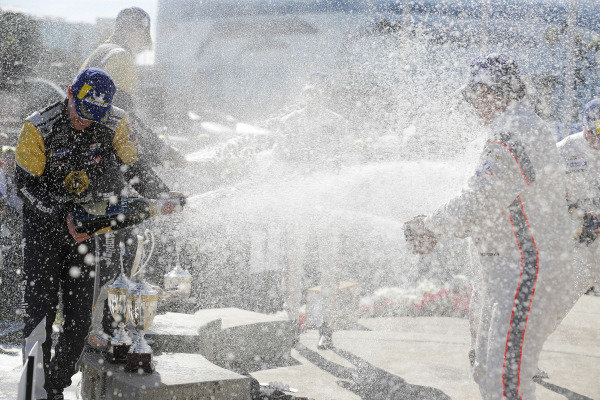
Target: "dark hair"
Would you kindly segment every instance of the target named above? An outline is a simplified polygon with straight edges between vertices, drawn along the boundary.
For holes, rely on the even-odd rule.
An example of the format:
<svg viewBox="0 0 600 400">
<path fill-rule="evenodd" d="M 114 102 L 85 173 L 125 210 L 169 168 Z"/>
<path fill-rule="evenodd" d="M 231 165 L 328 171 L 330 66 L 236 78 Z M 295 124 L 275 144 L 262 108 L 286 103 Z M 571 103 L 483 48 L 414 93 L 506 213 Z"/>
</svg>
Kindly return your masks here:
<svg viewBox="0 0 600 400">
<path fill-rule="evenodd" d="M 526 87 L 521 78 L 519 69 L 515 61 L 509 60 L 508 62 L 502 65 L 503 73 L 504 73 L 500 79 L 500 82 L 496 85 L 490 85 L 490 90 L 495 92 L 499 96 L 513 100 L 521 100 L 526 94 Z"/>
<path fill-rule="evenodd" d="M 149 29 L 150 21 L 150 17 L 148 13 L 142 9 L 138 7 L 130 7 L 124 9 L 120 11 L 116 18 L 115 23 L 115 34 L 121 34 L 127 32 L 135 27 L 143 27 Z"/>
<path fill-rule="evenodd" d="M 471 76 L 475 81 L 473 82 L 485 85 L 489 91 L 500 97 L 507 98 L 513 100 L 521 100 L 526 94 L 526 87 L 521 78 L 521 75 L 517 63 L 504 54 L 493 53 L 489 55 L 475 60 L 471 65 Z M 477 76 L 484 71 L 490 76 L 487 82 L 477 82 Z"/>
</svg>

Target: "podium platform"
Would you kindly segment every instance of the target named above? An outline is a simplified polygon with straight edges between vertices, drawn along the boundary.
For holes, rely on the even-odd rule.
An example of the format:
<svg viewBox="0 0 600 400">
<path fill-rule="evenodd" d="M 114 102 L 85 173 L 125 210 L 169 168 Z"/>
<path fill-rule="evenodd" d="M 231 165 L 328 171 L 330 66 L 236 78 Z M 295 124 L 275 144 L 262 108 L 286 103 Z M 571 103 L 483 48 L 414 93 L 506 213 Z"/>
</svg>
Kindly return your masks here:
<svg viewBox="0 0 600 400">
<path fill-rule="evenodd" d="M 143 374 L 124 372 L 124 364 L 112 364 L 107 362 L 101 353 L 86 353 L 82 361 L 83 370 L 82 389 L 82 396 L 84 400 L 158 400 L 175 399 L 198 400 L 212 399 L 217 400 L 250 400 L 250 379 L 246 377 L 214 365 L 199 354 L 172 353 L 155 356 L 155 372 L 151 374 Z"/>
<path fill-rule="evenodd" d="M 289 358 L 294 344 L 295 325 L 284 316 L 268 315 L 235 308 L 201 309 L 194 314 L 168 313 L 156 316 L 153 324 L 146 333 L 146 338 L 152 342 L 152 347 L 156 353 L 165 352 L 194 353 L 200 354 L 211 362 L 224 368 L 244 373 L 259 369 L 261 365 L 274 365 L 285 358 Z"/>
</svg>

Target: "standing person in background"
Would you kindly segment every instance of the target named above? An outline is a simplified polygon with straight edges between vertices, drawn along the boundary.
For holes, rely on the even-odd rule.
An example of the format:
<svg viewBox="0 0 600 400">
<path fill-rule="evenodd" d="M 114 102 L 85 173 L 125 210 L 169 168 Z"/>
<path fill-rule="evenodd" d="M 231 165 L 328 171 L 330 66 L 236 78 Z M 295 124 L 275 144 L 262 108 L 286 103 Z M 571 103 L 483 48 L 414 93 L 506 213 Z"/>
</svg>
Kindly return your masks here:
<svg viewBox="0 0 600 400">
<path fill-rule="evenodd" d="M 330 213 L 315 209 L 293 216 L 286 229 L 286 304 L 289 317 L 298 325 L 299 311 L 303 296 L 305 276 L 312 260 L 320 274 L 321 288 L 321 310 L 322 320 L 319 327 L 319 338 L 318 349 L 325 350 L 333 348 L 333 321 L 338 294 L 340 262 L 339 248 L 340 244 L 340 230 L 335 217 L 331 217 Z M 292 164 L 294 168 L 301 167 L 307 171 L 331 168 L 340 169 L 343 156 L 348 154 L 350 146 L 347 120 L 328 108 L 332 86 L 331 78 L 326 74 L 317 72 L 310 75 L 302 91 L 304 107 L 285 116 L 281 120 L 274 152 L 279 159 Z"/>
<path fill-rule="evenodd" d="M 124 110 L 130 118 L 132 127 L 139 139 L 143 161 L 153 166 L 167 164 L 177 167 L 185 166 L 185 159 L 183 155 L 159 138 L 156 133 L 143 124 L 136 114 L 136 100 L 135 96 L 138 78 L 135 62 L 135 56 L 140 53 L 151 48 L 152 42 L 150 31 L 150 16 L 142 9 L 138 7 L 130 7 L 120 11 L 116 18 L 114 31 L 107 41 L 96 48 L 83 64 L 81 69 L 92 67 L 100 68 L 107 72 L 113 79 L 117 88 L 114 100 L 114 105 Z"/>
<path fill-rule="evenodd" d="M 461 91 L 477 115 L 489 129 L 489 139 L 481 155 L 477 170 L 461 193 L 429 216 L 415 218 L 405 224 L 408 245 L 415 253 L 428 253 L 435 247 L 438 238 L 449 236 L 472 238 L 479 252 L 483 278 L 482 303 L 481 310 L 491 315 L 479 317 L 475 354 L 474 375 L 484 400 L 532 400 L 536 398 L 533 379 L 542 347 L 554 327 L 553 315 L 564 306 L 572 255 L 571 234 L 573 230 L 569 219 L 565 197 L 565 175 L 552 133 L 541 119 L 536 116 L 525 101 L 525 89 L 516 62 L 501 54 L 491 54 L 477 60 L 471 65 L 469 82 Z"/>
<path fill-rule="evenodd" d="M 152 42 L 150 31 L 150 16 L 140 7 L 130 7 L 120 11 L 116 18 L 113 34 L 102 44 L 93 51 L 83 64 L 82 69 L 89 67 L 97 67 L 107 72 L 115 82 L 116 90 L 113 101 L 114 105 L 124 110 L 131 122 L 131 127 L 139 141 L 140 161 L 152 167 L 163 165 L 167 166 L 180 167 L 185 166 L 185 157 L 174 148 L 158 137 L 156 133 L 145 125 L 136 114 L 136 100 L 135 96 L 138 78 L 138 74 L 135 63 L 135 55 L 151 48 Z M 117 246 L 119 241 L 127 244 L 124 262 L 126 268 L 131 268 L 137 244 L 135 228 L 118 231 L 114 237 L 103 237 L 100 244 L 102 261 L 100 269 L 104 272 L 98 277 L 100 287 L 118 274 L 119 266 Z M 104 349 L 114 326 L 107 302 L 100 298 L 104 305 L 102 324 L 102 332 L 97 331 L 96 327 L 90 335 L 89 342 L 95 348 Z"/>
<path fill-rule="evenodd" d="M 294 219 L 288 222 L 287 228 L 284 234 L 285 248 L 286 277 L 285 284 L 286 306 L 289 318 L 293 321 L 295 326 L 299 327 L 299 311 L 302 301 L 307 272 L 313 269 L 310 263 L 315 263 L 320 276 L 321 294 L 319 336 L 318 349 L 323 350 L 329 350 L 333 348 L 334 317 L 336 312 L 340 274 L 340 247 L 341 233 L 335 213 L 321 213 L 315 210 L 311 212 L 294 215 Z"/>
</svg>

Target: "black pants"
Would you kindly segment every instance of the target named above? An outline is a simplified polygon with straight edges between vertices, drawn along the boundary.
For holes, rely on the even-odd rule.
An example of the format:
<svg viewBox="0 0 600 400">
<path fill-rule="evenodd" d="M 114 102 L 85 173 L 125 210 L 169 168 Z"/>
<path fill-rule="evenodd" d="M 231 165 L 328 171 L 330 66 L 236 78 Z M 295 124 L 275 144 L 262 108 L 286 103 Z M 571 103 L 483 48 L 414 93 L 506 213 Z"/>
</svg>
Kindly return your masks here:
<svg viewBox="0 0 600 400">
<path fill-rule="evenodd" d="M 88 240 L 78 245 L 69 234 L 64 220 L 57 220 L 51 228 L 46 224 L 33 223 L 25 218 L 23 236 L 25 241 L 23 267 L 25 286 L 24 300 L 25 316 L 24 338 L 28 337 L 37 325 L 46 317 L 46 340 L 42 346 L 44 360 L 45 384 L 46 390 L 66 388 L 71 384 L 71 378 L 76 372 L 76 364 L 82 352 L 91 322 L 91 313 L 93 298 L 94 276 L 94 239 Z M 60 292 L 62 296 L 64 324 L 56 345 L 54 358 L 51 359 L 52 335 L 52 325 L 55 320 Z"/>
</svg>

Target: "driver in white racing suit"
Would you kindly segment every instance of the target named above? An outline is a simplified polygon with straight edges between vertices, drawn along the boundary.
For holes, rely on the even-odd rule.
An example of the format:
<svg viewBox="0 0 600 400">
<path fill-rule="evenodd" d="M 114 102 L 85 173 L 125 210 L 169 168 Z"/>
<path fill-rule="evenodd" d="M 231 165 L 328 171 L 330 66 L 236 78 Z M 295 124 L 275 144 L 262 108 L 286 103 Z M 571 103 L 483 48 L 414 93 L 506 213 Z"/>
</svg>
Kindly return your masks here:
<svg viewBox="0 0 600 400">
<path fill-rule="evenodd" d="M 556 145 L 564 161 L 566 168 L 567 200 L 571 217 L 576 220 L 579 227 L 575 242 L 575 257 L 572 283 L 564 310 L 558 315 L 557 326 L 564 317 L 577 301 L 590 287 L 600 284 L 600 272 L 599 251 L 600 242 L 597 238 L 599 232 L 600 210 L 600 176 L 598 172 L 600 168 L 600 99 L 594 99 L 587 104 L 584 109 L 584 126 L 583 131 L 565 138 Z"/>
<path fill-rule="evenodd" d="M 565 277 L 570 275 L 564 265 L 570 265 L 572 253 L 569 241 L 573 230 L 568 214 L 565 198 L 565 176 L 552 132 L 524 101 L 525 89 L 515 62 L 500 54 L 491 54 L 472 63 L 469 81 L 462 92 L 477 114 L 489 128 L 490 137 L 481 155 L 477 170 L 461 193 L 426 218 L 418 217 L 406 223 L 406 236 L 412 251 L 426 253 L 432 250 L 439 237 L 471 237 L 479 253 L 483 279 L 481 314 L 489 312 L 489 316 L 480 314 L 475 353 L 474 377 L 485 400 L 531 400 L 536 398 L 533 379 L 542 345 L 555 326 L 549 315 L 562 308 Z"/>
</svg>

